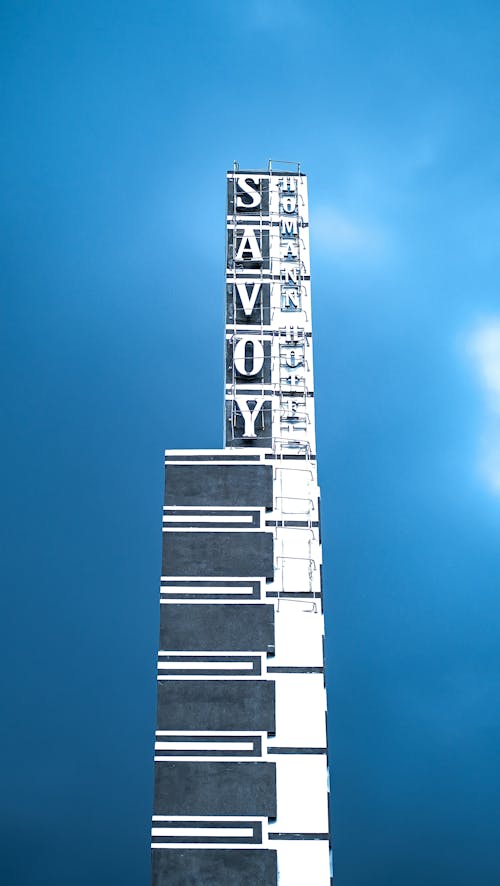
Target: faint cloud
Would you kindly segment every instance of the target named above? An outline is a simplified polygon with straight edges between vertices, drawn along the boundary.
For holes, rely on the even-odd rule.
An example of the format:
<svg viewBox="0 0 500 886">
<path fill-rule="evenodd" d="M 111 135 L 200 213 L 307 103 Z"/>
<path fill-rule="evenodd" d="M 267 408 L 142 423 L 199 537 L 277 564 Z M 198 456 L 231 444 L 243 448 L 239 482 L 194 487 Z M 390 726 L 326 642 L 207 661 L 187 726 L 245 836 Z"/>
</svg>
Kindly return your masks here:
<svg viewBox="0 0 500 886">
<path fill-rule="evenodd" d="M 274 30 L 278 28 L 280 32 L 295 26 L 304 26 L 310 23 L 311 17 L 305 5 L 297 0 L 251 0 L 246 4 L 247 20 L 248 25 L 258 30 Z"/>
<path fill-rule="evenodd" d="M 388 231 L 380 224 L 364 222 L 349 216 L 333 207 L 320 207 L 313 212 L 314 224 L 311 231 L 314 243 L 321 251 L 343 262 L 362 262 L 372 264 L 385 263 L 392 255 L 392 242 Z"/>
<path fill-rule="evenodd" d="M 469 353 L 474 359 L 482 382 L 488 397 L 490 408 L 500 416 L 500 318 L 486 321 L 469 337 L 468 346 Z"/>
<path fill-rule="evenodd" d="M 487 480 L 490 487 L 495 493 L 500 495 L 500 423 L 497 427 L 490 428 L 483 438 L 483 444 L 482 471 Z"/>
<path fill-rule="evenodd" d="M 462 242 L 467 245 L 468 250 L 475 259 L 481 262 L 495 261 L 495 269 L 500 253 L 500 241 L 498 234 L 500 226 L 500 210 L 497 197 L 493 190 L 490 201 L 485 199 L 478 205 L 469 207 L 468 211 L 458 220 L 461 222 L 459 230 Z"/>
<path fill-rule="evenodd" d="M 421 135 L 416 140 L 412 147 L 408 151 L 407 162 L 406 160 L 408 170 L 411 174 L 429 170 L 431 167 L 435 166 L 439 158 L 440 150 L 437 139 L 433 136 L 427 135 Z"/>
<path fill-rule="evenodd" d="M 487 420 L 482 442 L 481 468 L 491 490 L 500 495 L 500 318 L 491 318 L 484 321 L 467 337 L 467 353 L 474 363 L 477 375 L 484 391 L 487 410 Z"/>
</svg>

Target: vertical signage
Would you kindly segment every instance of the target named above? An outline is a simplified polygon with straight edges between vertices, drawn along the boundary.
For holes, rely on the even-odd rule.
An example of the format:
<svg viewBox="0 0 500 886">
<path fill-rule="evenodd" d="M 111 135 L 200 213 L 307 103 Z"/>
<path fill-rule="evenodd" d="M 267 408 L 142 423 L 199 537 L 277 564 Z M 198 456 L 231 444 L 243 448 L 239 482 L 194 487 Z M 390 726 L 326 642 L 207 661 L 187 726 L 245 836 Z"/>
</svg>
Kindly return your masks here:
<svg viewBox="0 0 500 886">
<path fill-rule="evenodd" d="M 308 353 L 311 332 L 308 306 L 309 280 L 307 194 L 304 175 L 272 171 L 266 173 L 235 171 L 228 173 L 226 275 L 226 446 L 275 448 L 279 444 L 299 445 L 302 440 L 311 445 L 311 408 L 307 399 L 312 397 L 312 375 Z"/>
<path fill-rule="evenodd" d="M 270 396 L 272 365 L 270 326 L 271 255 L 270 192 L 270 176 L 252 173 L 235 173 L 228 178 L 227 273 L 226 322 L 226 444 L 230 446 L 271 446 L 272 430 L 272 400 Z"/>
</svg>

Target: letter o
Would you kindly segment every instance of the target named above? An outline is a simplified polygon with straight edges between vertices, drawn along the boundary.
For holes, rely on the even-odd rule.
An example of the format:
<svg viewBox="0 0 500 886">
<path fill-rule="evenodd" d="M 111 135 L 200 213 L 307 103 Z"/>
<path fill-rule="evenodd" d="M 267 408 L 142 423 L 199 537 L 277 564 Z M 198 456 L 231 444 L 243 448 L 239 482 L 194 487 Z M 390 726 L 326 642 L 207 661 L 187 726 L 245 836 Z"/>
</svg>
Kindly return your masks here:
<svg viewBox="0 0 500 886">
<path fill-rule="evenodd" d="M 263 346 L 260 340 L 253 336 L 247 336 L 238 340 L 234 348 L 233 357 L 235 367 L 238 374 L 247 377 L 257 375 L 262 369 L 264 362 L 264 351 Z M 251 366 L 248 370 L 246 367 L 247 359 L 247 344 L 251 344 Z"/>
</svg>

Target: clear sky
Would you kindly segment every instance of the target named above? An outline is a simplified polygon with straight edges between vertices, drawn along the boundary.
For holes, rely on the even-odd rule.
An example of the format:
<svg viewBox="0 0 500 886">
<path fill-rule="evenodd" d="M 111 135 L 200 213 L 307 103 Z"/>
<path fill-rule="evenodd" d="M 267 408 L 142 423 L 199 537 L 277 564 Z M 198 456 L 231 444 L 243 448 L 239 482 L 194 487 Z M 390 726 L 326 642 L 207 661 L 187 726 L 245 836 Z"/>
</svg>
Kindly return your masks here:
<svg viewBox="0 0 500 886">
<path fill-rule="evenodd" d="M 309 176 L 319 452 L 329 638 L 327 652 L 333 779 L 336 886 L 496 886 L 500 881 L 499 827 L 500 759 L 500 226 L 499 3 L 318 0 L 222 0 L 2 3 L 2 210 L 3 513 L 7 532 L 2 601 L 2 716 L 1 877 L 6 886 L 147 886 L 149 850 L 164 448 L 222 446 L 225 171 L 235 159 L 243 166 L 264 167 L 269 158 L 299 159 Z"/>
</svg>

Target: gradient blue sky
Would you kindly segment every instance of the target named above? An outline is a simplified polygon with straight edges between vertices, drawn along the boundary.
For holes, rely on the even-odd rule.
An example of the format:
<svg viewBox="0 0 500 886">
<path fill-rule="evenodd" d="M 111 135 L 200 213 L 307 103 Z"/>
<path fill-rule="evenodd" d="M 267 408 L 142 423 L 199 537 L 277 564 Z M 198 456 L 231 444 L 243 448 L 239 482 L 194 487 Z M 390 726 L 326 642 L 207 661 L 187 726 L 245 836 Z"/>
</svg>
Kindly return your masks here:
<svg viewBox="0 0 500 886">
<path fill-rule="evenodd" d="M 2 2 L 2 358 L 4 382 L 2 483 L 7 542 L 3 586 L 3 691 L 2 882 L 9 886 L 137 886 L 148 883 L 163 468 L 163 448 L 221 446 L 225 170 L 237 159 L 242 166 L 263 167 L 269 158 L 299 159 L 309 176 L 320 468 L 323 497 L 336 886 L 493 886 L 500 882 L 499 826 L 500 762 L 500 399 L 499 8 L 496 2 L 361 2 L 342 0 L 215 2 Z"/>
</svg>

